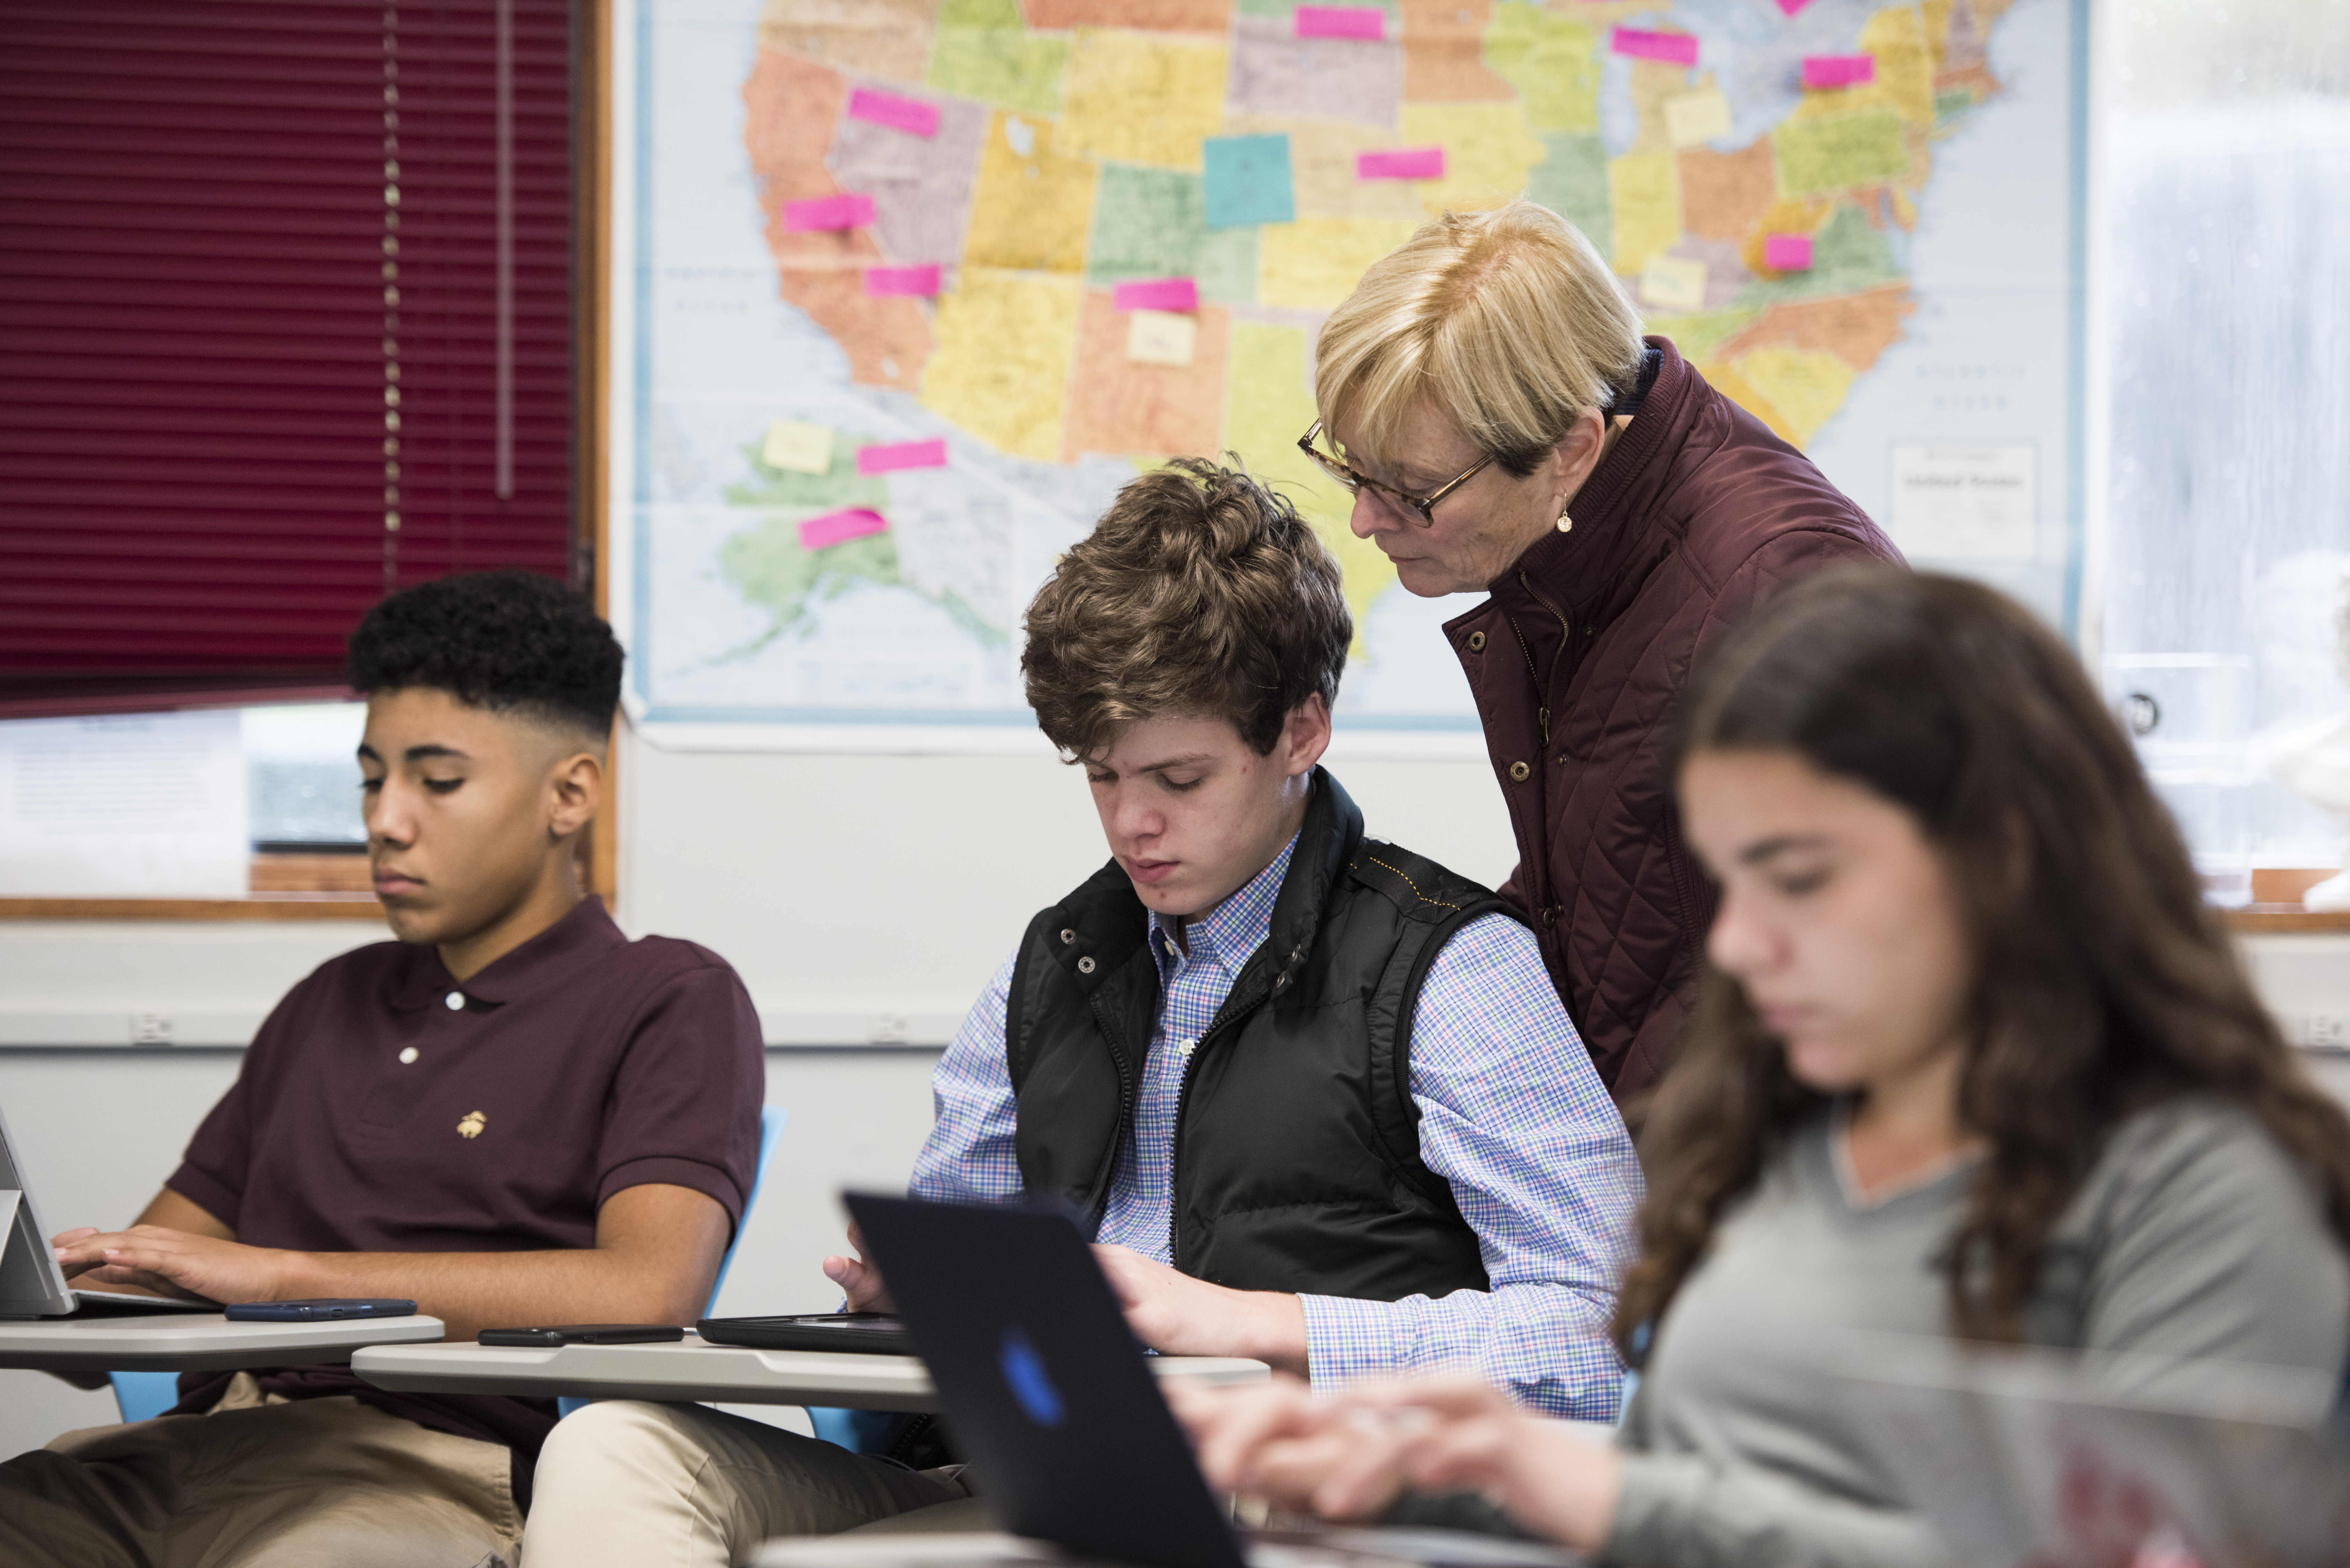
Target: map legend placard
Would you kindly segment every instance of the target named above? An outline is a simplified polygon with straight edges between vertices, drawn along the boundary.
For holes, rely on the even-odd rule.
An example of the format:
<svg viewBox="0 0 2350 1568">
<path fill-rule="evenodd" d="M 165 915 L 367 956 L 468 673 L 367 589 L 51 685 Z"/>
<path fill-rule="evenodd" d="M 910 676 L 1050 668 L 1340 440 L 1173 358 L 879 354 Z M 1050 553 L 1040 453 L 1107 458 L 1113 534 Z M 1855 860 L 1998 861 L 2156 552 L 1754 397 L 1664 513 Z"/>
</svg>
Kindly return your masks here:
<svg viewBox="0 0 2350 1568">
<path fill-rule="evenodd" d="M 2034 555 L 2037 540 L 2036 450 L 2025 443 L 1991 446 L 1896 445 L 1892 453 L 1890 534 L 1907 556 L 1918 560 L 2028 560 Z"/>
</svg>

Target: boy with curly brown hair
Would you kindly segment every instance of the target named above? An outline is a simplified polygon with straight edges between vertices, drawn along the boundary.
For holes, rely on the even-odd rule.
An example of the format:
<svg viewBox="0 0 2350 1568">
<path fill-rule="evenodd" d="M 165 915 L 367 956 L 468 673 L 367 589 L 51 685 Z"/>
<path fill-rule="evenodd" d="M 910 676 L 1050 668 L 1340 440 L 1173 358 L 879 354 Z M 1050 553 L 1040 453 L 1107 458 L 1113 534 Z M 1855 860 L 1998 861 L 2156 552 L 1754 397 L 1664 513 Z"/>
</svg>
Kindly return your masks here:
<svg viewBox="0 0 2350 1568">
<path fill-rule="evenodd" d="M 1489 890 L 1365 831 L 1360 810 L 1321 763 L 1352 630 L 1335 559 L 1291 506 L 1243 472 L 1185 460 L 1135 480 L 1039 592 L 1027 615 L 1026 691 L 1045 732 L 1087 776 L 1112 858 L 1034 919 L 943 1056 L 932 1078 L 938 1116 L 910 1185 L 922 1199 L 994 1202 L 1052 1194 L 1084 1215 L 1139 1339 L 1167 1354 L 1254 1357 L 1320 1383 L 1423 1367 L 1472 1366 L 1534 1409 L 1605 1420 L 1617 1411 L 1621 1368 L 1605 1335 L 1641 1179 L 1629 1141 L 1518 916 Z M 772 1535 L 843 1531 L 931 1504 L 941 1524 L 972 1514 L 959 1466 L 919 1472 L 701 1407 L 607 1402 L 563 1422 L 547 1447 L 525 1553 L 567 1563 L 715 1568 Z M 888 1310 L 887 1284 L 868 1261 L 836 1256 L 825 1265 L 857 1310 Z"/>
</svg>

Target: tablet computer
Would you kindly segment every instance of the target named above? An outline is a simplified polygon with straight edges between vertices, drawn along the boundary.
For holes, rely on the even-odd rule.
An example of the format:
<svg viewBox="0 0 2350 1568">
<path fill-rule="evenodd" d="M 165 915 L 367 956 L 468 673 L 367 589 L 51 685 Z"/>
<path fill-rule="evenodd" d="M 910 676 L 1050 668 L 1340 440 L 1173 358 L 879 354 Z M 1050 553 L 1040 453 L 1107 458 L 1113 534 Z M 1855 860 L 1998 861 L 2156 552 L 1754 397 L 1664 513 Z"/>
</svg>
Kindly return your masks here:
<svg viewBox="0 0 2350 1568">
<path fill-rule="evenodd" d="M 180 1312 L 216 1313 L 220 1305 L 207 1301 L 187 1301 L 132 1292 L 71 1288 L 56 1260 L 15 1155 L 5 1115 L 0 1115 L 0 1318 L 36 1318 L 87 1314 L 106 1315 Z"/>
<path fill-rule="evenodd" d="M 827 1314 L 703 1319 L 697 1325 L 697 1334 L 710 1343 L 760 1349 L 903 1355 L 914 1355 L 912 1339 L 895 1315 L 868 1313 Z"/>
</svg>

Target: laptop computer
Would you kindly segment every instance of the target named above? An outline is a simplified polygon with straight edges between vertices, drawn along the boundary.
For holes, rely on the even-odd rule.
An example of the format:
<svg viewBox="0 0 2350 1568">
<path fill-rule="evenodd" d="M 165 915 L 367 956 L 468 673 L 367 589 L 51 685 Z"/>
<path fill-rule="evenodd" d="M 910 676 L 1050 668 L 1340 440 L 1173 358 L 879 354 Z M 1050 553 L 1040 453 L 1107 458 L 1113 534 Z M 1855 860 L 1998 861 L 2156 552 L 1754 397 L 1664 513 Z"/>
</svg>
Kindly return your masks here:
<svg viewBox="0 0 2350 1568">
<path fill-rule="evenodd" d="M 218 1312 L 218 1303 L 176 1300 L 130 1293 L 72 1290 L 48 1245 L 48 1232 L 38 1220 L 10 1139 L 5 1114 L 0 1114 L 0 1318 L 29 1318 L 104 1313 Z"/>
<path fill-rule="evenodd" d="M 1964 1560 L 1993 1568 L 2029 1563 L 2124 1562 L 2199 1563 L 2203 1568 L 2335 1568 L 2350 1560 L 2350 1450 L 2327 1423 L 2337 1387 L 2323 1376 L 2247 1365 L 2018 1350 L 1961 1352 L 1946 1341 L 1863 1335 L 1847 1347 L 1846 1364 L 1828 1376 L 1898 1483 Z"/>
<path fill-rule="evenodd" d="M 851 1193 L 846 1200 L 882 1270 L 944 1404 L 956 1443 L 975 1468 L 983 1497 L 1008 1535 L 855 1534 L 770 1543 L 757 1561 L 787 1568 L 1011 1563 L 1081 1559 L 1158 1568 L 1254 1568 L 1347 1561 L 1565 1568 L 1582 1560 L 1563 1550 L 1499 1538 L 1431 1531 L 1340 1530 L 1241 1535 L 1208 1486 L 1083 1235 L 1065 1215 L 1044 1210 L 951 1205 Z"/>
</svg>

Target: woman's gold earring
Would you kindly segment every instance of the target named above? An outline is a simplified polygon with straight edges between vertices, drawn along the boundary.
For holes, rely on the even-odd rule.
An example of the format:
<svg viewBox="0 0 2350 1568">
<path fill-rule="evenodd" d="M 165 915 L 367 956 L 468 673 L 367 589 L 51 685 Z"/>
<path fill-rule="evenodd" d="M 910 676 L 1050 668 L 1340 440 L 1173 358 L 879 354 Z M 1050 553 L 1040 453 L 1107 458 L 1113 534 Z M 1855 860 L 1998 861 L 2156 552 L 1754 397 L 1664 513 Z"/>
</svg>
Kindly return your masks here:
<svg viewBox="0 0 2350 1568">
<path fill-rule="evenodd" d="M 1573 525 L 1573 520 L 1566 511 L 1563 510 L 1558 518 L 1556 525 L 1559 532 L 1564 533 L 1571 532 Z"/>
</svg>

